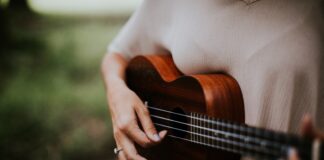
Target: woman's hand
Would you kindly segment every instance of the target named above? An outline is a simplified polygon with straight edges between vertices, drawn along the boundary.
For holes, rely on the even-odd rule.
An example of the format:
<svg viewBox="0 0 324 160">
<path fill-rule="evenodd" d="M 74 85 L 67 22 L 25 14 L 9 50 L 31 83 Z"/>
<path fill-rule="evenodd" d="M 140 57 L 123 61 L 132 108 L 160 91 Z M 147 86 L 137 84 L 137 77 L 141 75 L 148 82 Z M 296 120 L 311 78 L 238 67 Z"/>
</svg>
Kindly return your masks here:
<svg viewBox="0 0 324 160">
<path fill-rule="evenodd" d="M 162 137 L 163 139 L 166 134 L 166 130 L 159 133 L 157 132 L 150 117 L 149 112 L 147 108 L 141 101 L 136 94 L 124 86 L 125 87 L 120 87 L 119 91 L 108 97 L 110 102 L 109 105 L 113 123 L 114 136 L 118 147 L 123 149 L 123 151 L 119 153 L 120 159 L 145 159 L 137 154 L 134 144 L 134 142 L 145 148 L 153 145 L 161 141 Z M 137 116 L 142 126 L 143 130 L 141 130 L 137 121 Z"/>
<path fill-rule="evenodd" d="M 324 140 L 324 133 L 319 131 L 319 130 L 315 128 L 312 122 L 310 115 L 305 115 L 301 123 L 301 135 L 307 137 L 311 137 L 311 138 Z M 299 152 L 294 149 L 292 149 L 289 154 L 289 160 L 299 160 L 298 153 Z"/>
<path fill-rule="evenodd" d="M 126 85 L 124 75 L 127 62 L 121 55 L 117 54 L 107 54 L 104 59 L 102 65 L 102 72 L 104 81 L 106 86 L 107 94 L 107 98 L 109 103 L 109 107 L 112 119 L 114 135 L 117 147 L 122 150 L 118 154 L 118 159 L 125 160 L 131 159 L 134 160 L 140 160 L 145 159 L 137 153 L 134 142 L 143 147 L 148 147 L 158 143 L 165 137 L 166 131 L 157 132 L 150 117 L 148 109 L 134 92 L 129 89 Z M 143 129 L 142 131 L 138 123 L 139 121 Z"/>
</svg>

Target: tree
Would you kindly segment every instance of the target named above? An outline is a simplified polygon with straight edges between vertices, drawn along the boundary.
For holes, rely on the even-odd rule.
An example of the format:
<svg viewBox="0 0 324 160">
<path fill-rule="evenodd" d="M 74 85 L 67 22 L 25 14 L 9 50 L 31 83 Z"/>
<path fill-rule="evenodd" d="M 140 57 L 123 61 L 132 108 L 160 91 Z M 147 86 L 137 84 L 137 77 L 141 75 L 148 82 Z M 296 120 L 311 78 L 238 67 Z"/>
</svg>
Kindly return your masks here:
<svg viewBox="0 0 324 160">
<path fill-rule="evenodd" d="M 10 0 L 9 2 L 9 6 L 8 8 L 9 10 L 22 11 L 31 11 L 29 7 L 28 2 L 27 0 Z"/>
</svg>

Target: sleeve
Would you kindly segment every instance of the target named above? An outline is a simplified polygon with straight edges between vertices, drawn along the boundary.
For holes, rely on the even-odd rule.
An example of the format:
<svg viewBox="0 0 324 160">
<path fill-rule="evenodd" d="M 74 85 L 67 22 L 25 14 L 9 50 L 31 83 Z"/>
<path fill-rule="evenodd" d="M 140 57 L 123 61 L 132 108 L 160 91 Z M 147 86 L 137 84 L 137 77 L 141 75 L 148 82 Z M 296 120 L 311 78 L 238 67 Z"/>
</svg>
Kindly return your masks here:
<svg viewBox="0 0 324 160">
<path fill-rule="evenodd" d="M 152 25 L 152 21 L 154 18 L 154 14 L 153 10 L 155 6 L 154 1 L 150 1 L 144 0 L 140 6 L 136 10 L 128 21 L 119 33 L 108 47 L 108 52 L 113 53 L 113 52 L 122 54 L 127 60 L 137 55 L 149 54 L 156 53 L 159 48 L 156 42 L 157 40 L 157 29 L 152 27 L 157 25 Z"/>
</svg>

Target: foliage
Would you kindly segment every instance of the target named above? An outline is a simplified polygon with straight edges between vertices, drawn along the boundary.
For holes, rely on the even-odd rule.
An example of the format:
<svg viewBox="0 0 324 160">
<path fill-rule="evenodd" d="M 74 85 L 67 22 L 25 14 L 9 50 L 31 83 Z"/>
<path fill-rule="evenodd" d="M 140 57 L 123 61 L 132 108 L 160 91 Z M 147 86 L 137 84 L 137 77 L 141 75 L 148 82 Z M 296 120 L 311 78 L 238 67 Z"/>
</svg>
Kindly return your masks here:
<svg viewBox="0 0 324 160">
<path fill-rule="evenodd" d="M 22 15 L 9 13 L 8 28 L 0 28 L 1 31 L 6 30 L 8 38 L 0 44 L 8 43 L 1 52 L 2 61 L 7 65 L 1 65 L 0 76 L 0 159 L 102 159 L 112 158 L 112 150 L 113 142 L 103 85 L 101 81 L 99 69 L 101 58 L 106 51 L 106 47 L 126 19 L 82 18 L 71 18 L 43 16 L 32 14 Z"/>
</svg>

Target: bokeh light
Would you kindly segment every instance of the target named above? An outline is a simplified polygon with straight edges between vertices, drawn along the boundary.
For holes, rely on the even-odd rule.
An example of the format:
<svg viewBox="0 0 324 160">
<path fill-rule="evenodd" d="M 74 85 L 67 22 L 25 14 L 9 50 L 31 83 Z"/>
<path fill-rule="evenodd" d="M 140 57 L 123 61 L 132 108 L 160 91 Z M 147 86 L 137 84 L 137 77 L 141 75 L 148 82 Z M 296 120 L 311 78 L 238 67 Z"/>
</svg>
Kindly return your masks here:
<svg viewBox="0 0 324 160">
<path fill-rule="evenodd" d="M 130 14 L 134 9 L 141 1 L 142 0 L 30 0 L 30 3 L 33 9 L 39 12 L 50 14 L 61 14 L 65 15 L 69 14 L 88 15 L 107 15 Z"/>
<path fill-rule="evenodd" d="M 100 73 L 101 60 L 106 52 L 107 45 L 111 42 L 121 28 L 142 0 L 28 0 L 9 0 L 0 0 L 0 56 L 0 159 L 23 160 L 86 160 L 90 159 L 103 160 L 114 158 L 113 149 L 115 145 L 112 134 L 111 123 L 104 87 Z"/>
</svg>

